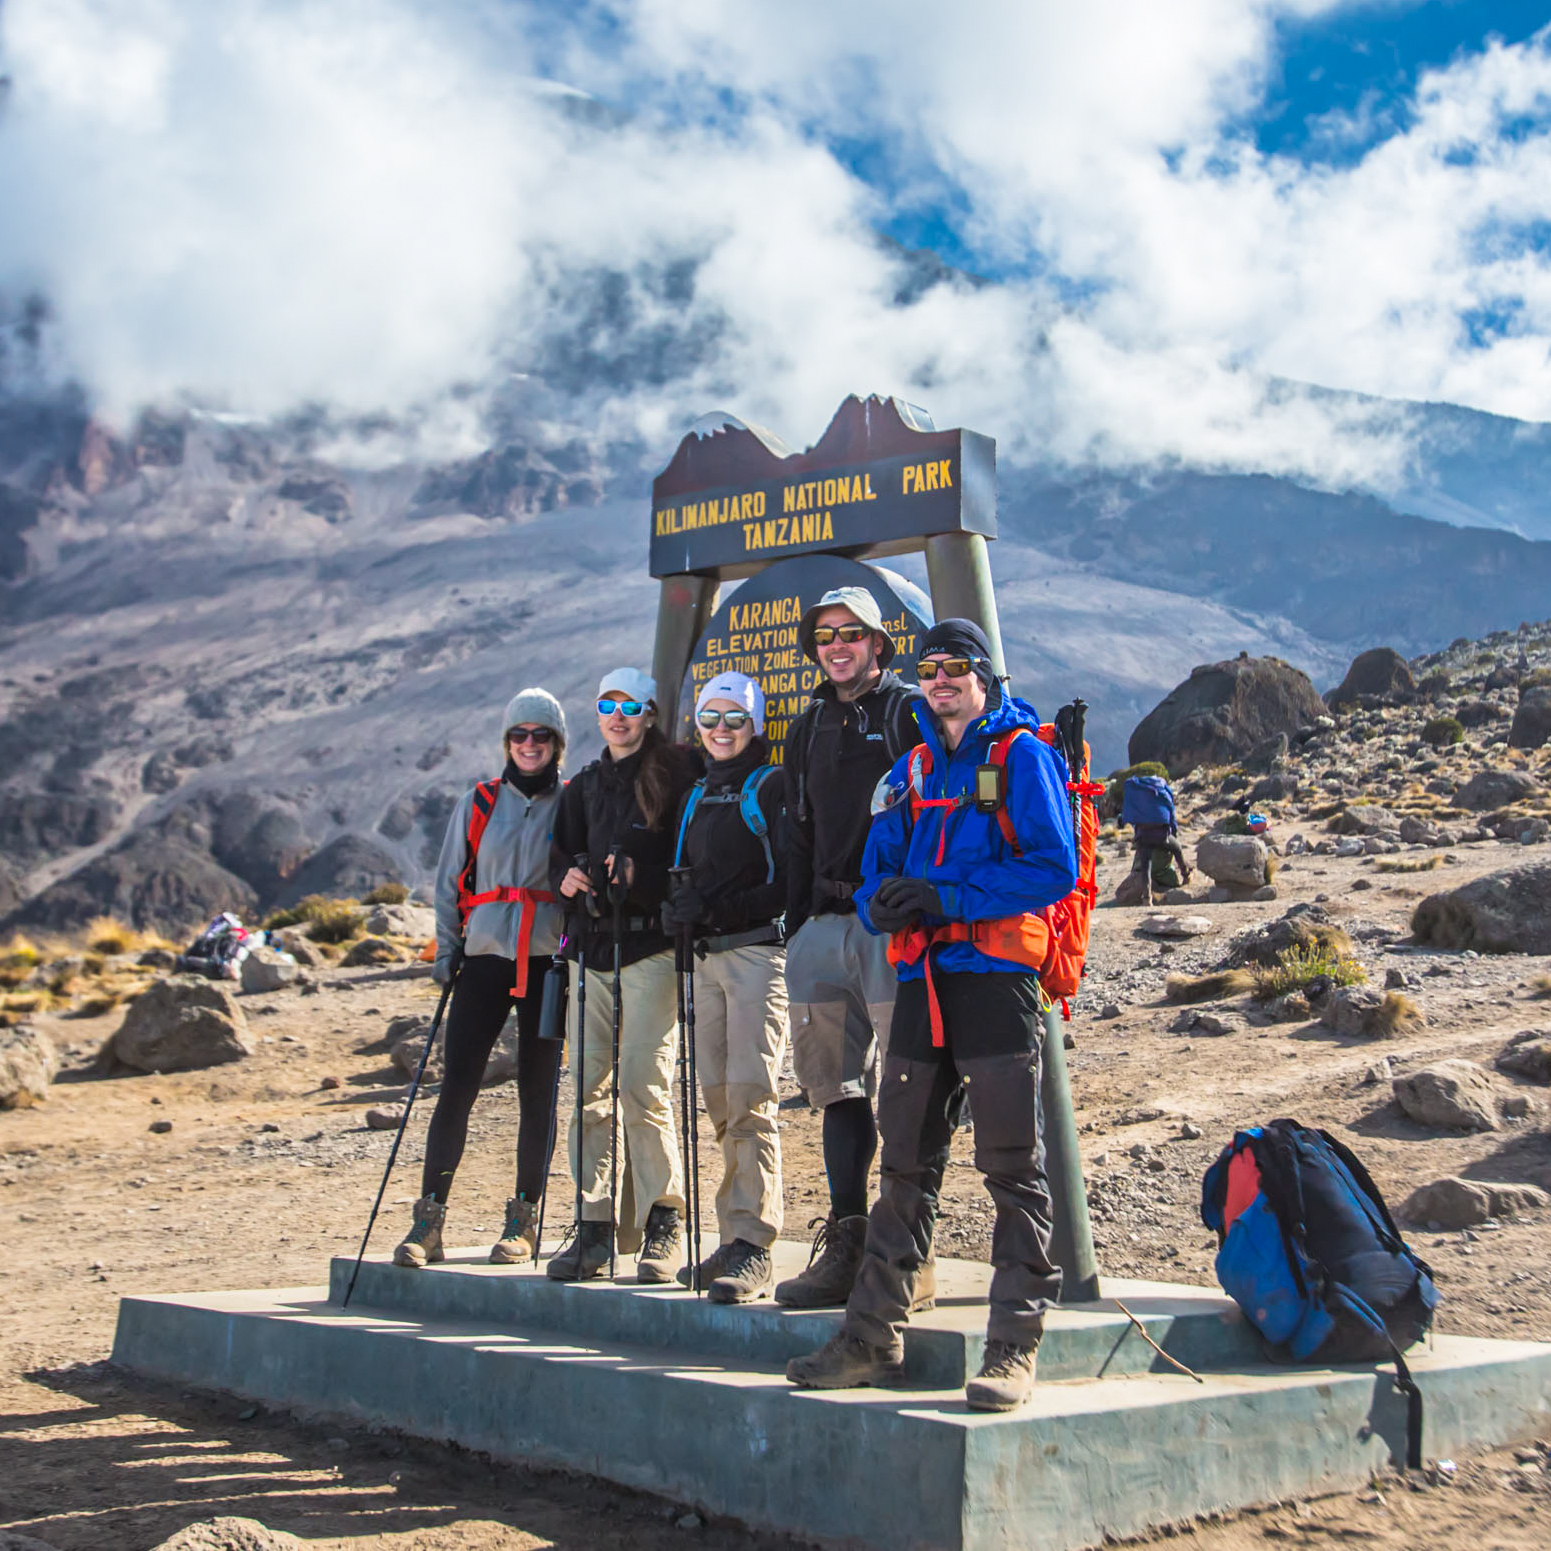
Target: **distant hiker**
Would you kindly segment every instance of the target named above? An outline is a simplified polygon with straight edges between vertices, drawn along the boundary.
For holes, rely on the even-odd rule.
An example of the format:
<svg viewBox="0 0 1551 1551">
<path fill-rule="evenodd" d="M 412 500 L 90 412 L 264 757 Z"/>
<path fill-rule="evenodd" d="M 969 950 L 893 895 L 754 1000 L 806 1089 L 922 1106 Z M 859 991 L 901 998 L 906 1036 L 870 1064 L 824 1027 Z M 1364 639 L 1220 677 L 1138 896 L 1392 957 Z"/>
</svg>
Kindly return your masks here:
<svg viewBox="0 0 1551 1551">
<path fill-rule="evenodd" d="M 1039 1103 L 1044 997 L 1036 972 L 1049 947 L 1046 923 L 1035 913 L 1070 896 L 1078 875 L 1066 771 L 1058 754 L 1036 736 L 1040 723 L 1031 706 L 1008 695 L 993 675 L 988 639 L 974 622 L 949 618 L 926 633 L 918 670 L 930 714 L 919 713 L 923 742 L 895 764 L 880 790 L 856 903 L 870 930 L 889 934 L 900 980 L 882 1078 L 878 1117 L 883 1139 L 881 1194 L 868 1219 L 864 1254 L 840 1332 L 821 1350 L 788 1363 L 788 1380 L 802 1387 L 840 1388 L 898 1379 L 904 1371 L 900 1329 L 913 1306 L 918 1278 L 930 1254 L 937 1186 L 966 1090 L 973 1098 L 975 1160 L 995 1205 L 987 1342 L 980 1374 L 965 1387 L 973 1409 L 1009 1410 L 1030 1396 L 1046 1310 L 1059 1296 L 1062 1272 L 1051 1261 L 1051 1198 L 1045 1174 Z"/>
<path fill-rule="evenodd" d="M 1166 778 L 1153 775 L 1134 775 L 1127 778 L 1123 786 L 1120 825 L 1133 825 L 1135 854 L 1130 878 L 1124 888 L 1130 899 L 1149 905 L 1153 903 L 1152 890 L 1154 859 L 1156 852 L 1163 851 L 1177 865 L 1180 882 L 1187 885 L 1193 875 L 1179 842 L 1174 793 Z"/>
<path fill-rule="evenodd" d="M 580 1124 L 572 1123 L 570 1146 L 573 1173 L 581 1188 L 581 1221 L 573 1225 L 571 1243 L 547 1263 L 547 1274 L 559 1280 L 591 1279 L 605 1274 L 614 1240 L 610 1195 L 612 1148 L 619 1145 L 618 1249 L 638 1252 L 638 1278 L 644 1282 L 670 1282 L 680 1260 L 684 1198 L 671 1105 L 677 1029 L 674 958 L 661 918 L 676 835 L 674 819 L 697 772 L 690 755 L 670 743 L 658 727 L 654 680 L 627 666 L 604 675 L 598 690 L 597 717 L 606 750 L 568 783 L 559 806 L 549 875 L 567 910 L 568 957 L 585 961 L 585 1028 L 578 1039 L 572 996 L 573 1050 L 580 1049 Z M 614 934 L 609 886 L 616 883 L 624 888 L 621 910 L 621 1021 L 618 1080 L 622 1136 L 613 1139 L 611 1131 Z"/>
<path fill-rule="evenodd" d="M 509 1264 L 535 1259 L 537 1252 L 536 1209 L 548 1171 L 553 1131 L 554 1087 L 562 1046 L 537 1038 L 544 977 L 559 940 L 560 916 L 549 882 L 550 838 L 561 789 L 560 772 L 565 743 L 565 719 L 559 702 L 542 688 L 526 688 L 510 700 L 503 718 L 504 773 L 464 794 L 446 829 L 435 887 L 437 934 L 434 977 L 445 985 L 460 940 L 466 956 L 451 998 L 445 1042 L 444 1077 L 428 1131 L 422 1185 L 412 1230 L 395 1252 L 395 1264 L 416 1268 L 443 1259 L 442 1234 L 448 1193 L 464 1150 L 468 1121 L 492 1048 L 515 1002 L 517 1017 L 517 1081 L 519 1101 L 516 1194 L 507 1204 L 505 1227 L 490 1254 L 491 1262 Z"/>
<path fill-rule="evenodd" d="M 769 763 L 764 731 L 765 695 L 756 680 L 731 671 L 708 681 L 695 700 L 698 735 L 708 755 L 707 775 L 689 791 L 679 811 L 675 864 L 687 870 L 663 910 L 668 930 L 693 929 L 698 1073 L 708 1115 L 722 1149 L 724 1175 L 716 1200 L 720 1246 L 704 1260 L 698 1283 L 714 1302 L 739 1303 L 767 1296 L 773 1284 L 772 1246 L 782 1231 L 783 1213 L 777 1082 L 788 1036 L 788 1006 L 781 918 L 786 906 L 784 782 Z M 679 1280 L 690 1283 L 688 1267 Z"/>
<path fill-rule="evenodd" d="M 786 918 L 787 962 L 795 1076 L 813 1106 L 823 1110 L 823 1151 L 831 1204 L 805 1272 L 776 1286 L 775 1301 L 794 1307 L 843 1306 L 860 1263 L 866 1228 L 869 1174 L 878 1143 L 873 1111 L 881 1049 L 886 1044 L 897 984 L 882 940 L 870 934 L 856 915 L 855 900 L 870 823 L 870 795 L 879 780 L 919 736 L 912 710 L 917 692 L 886 668 L 896 651 L 874 596 L 862 587 L 848 586 L 826 593 L 800 621 L 799 638 L 805 653 L 825 674 L 808 708 L 791 729 L 785 748 L 790 844 Z"/>
</svg>

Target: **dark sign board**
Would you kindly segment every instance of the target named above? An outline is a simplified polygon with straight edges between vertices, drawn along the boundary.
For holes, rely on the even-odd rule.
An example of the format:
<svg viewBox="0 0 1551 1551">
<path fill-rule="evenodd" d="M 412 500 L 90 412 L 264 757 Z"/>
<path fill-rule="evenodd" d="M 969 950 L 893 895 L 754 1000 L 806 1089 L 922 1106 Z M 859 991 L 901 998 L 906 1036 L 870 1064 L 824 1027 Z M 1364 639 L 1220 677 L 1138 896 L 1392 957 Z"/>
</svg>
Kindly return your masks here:
<svg viewBox="0 0 1551 1551">
<path fill-rule="evenodd" d="M 933 621 L 930 603 L 920 589 L 897 574 L 840 557 L 820 555 L 777 562 L 741 584 L 717 610 L 693 654 L 679 700 L 678 739 L 692 742 L 694 701 L 704 684 L 720 673 L 733 669 L 758 680 L 766 695 L 766 733 L 773 762 L 779 762 L 790 725 L 806 706 L 821 677 L 819 668 L 804 655 L 797 636 L 801 616 L 828 591 L 848 584 L 866 587 L 876 598 L 897 652 L 890 669 L 911 681 L 920 637 Z"/>
<path fill-rule="evenodd" d="M 990 438 L 962 429 L 938 431 L 924 412 L 898 399 L 848 397 L 819 441 L 804 453 L 793 452 L 771 434 L 726 416 L 690 431 L 654 484 L 649 570 L 654 577 L 688 573 L 726 577 L 751 574 L 770 560 L 818 551 L 860 557 L 918 548 L 925 537 L 954 531 L 996 536 L 995 442 Z"/>
</svg>

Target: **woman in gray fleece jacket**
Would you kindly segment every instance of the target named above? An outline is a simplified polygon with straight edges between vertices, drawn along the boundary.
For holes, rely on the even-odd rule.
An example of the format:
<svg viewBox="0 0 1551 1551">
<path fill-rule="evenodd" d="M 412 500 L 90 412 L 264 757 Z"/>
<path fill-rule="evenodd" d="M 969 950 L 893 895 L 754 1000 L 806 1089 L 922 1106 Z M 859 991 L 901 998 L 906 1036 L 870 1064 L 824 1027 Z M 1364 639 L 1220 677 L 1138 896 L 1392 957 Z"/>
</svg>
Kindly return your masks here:
<svg viewBox="0 0 1551 1551">
<path fill-rule="evenodd" d="M 550 889 L 548 869 L 565 742 L 565 719 L 557 699 L 540 688 L 527 688 L 510 700 L 502 722 L 503 775 L 464 794 L 447 825 L 435 889 L 437 928 L 436 980 L 445 985 L 460 941 L 466 956 L 451 999 L 446 1032 L 445 1075 L 428 1131 L 422 1186 L 412 1229 L 395 1253 L 395 1264 L 415 1268 L 444 1259 L 442 1239 L 447 1197 L 465 1145 L 468 1121 L 492 1048 L 514 1004 L 518 1022 L 517 1080 L 519 1099 L 516 1195 L 508 1201 L 504 1231 L 489 1255 L 493 1263 L 517 1264 L 537 1256 L 537 1205 L 550 1162 L 555 1082 L 562 1042 L 538 1039 L 544 977 L 559 941 L 561 916 Z"/>
</svg>

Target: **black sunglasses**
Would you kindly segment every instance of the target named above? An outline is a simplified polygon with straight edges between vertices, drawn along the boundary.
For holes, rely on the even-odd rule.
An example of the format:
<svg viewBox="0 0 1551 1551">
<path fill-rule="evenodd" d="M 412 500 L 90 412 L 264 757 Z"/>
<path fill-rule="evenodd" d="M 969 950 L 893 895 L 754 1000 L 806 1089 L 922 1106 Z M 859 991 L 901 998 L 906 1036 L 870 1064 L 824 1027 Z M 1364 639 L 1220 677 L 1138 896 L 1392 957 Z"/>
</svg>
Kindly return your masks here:
<svg viewBox="0 0 1551 1551">
<path fill-rule="evenodd" d="M 816 647 L 830 644 L 838 638 L 842 642 L 849 644 L 857 643 L 872 633 L 868 628 L 860 624 L 846 624 L 838 627 L 828 626 L 816 626 L 811 634 Z"/>
<path fill-rule="evenodd" d="M 751 720 L 751 713 L 745 710 L 718 710 L 707 708 L 698 712 L 696 719 L 701 728 L 712 729 L 721 724 L 734 731 L 739 730 Z"/>
<path fill-rule="evenodd" d="M 546 746 L 554 740 L 555 734 L 554 730 L 546 727 L 525 728 L 515 727 L 508 731 L 507 737 L 511 743 L 521 745 L 530 741 L 540 746 Z"/>
<path fill-rule="evenodd" d="M 974 671 L 975 661 L 966 657 L 920 660 L 916 666 L 918 681 L 929 682 L 935 680 L 940 672 L 950 679 L 962 679 Z"/>
</svg>

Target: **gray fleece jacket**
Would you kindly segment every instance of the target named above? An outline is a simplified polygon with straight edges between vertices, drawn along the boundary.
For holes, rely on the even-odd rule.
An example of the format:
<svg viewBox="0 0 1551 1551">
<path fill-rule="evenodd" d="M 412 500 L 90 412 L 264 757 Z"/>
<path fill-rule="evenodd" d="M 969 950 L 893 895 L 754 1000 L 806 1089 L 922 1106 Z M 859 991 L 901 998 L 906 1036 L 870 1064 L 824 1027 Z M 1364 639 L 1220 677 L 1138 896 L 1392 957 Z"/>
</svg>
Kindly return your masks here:
<svg viewBox="0 0 1551 1551">
<path fill-rule="evenodd" d="M 505 886 L 549 891 L 550 842 L 561 789 L 558 785 L 529 799 L 503 779 L 479 847 L 474 894 Z M 552 955 L 558 945 L 562 912 L 554 903 L 492 902 L 474 907 L 469 919 L 464 944 L 466 954 L 516 957 L 522 914 L 532 911 L 529 956 Z M 441 853 L 435 887 L 437 931 L 436 979 L 443 982 L 460 931 L 456 884 L 467 858 L 467 835 L 474 794 L 472 789 L 461 798 L 449 821 Z"/>
</svg>

